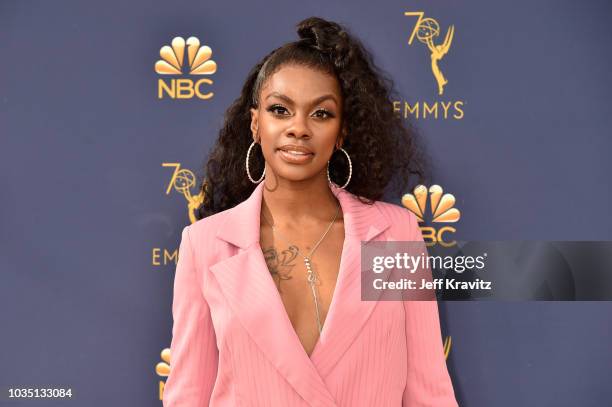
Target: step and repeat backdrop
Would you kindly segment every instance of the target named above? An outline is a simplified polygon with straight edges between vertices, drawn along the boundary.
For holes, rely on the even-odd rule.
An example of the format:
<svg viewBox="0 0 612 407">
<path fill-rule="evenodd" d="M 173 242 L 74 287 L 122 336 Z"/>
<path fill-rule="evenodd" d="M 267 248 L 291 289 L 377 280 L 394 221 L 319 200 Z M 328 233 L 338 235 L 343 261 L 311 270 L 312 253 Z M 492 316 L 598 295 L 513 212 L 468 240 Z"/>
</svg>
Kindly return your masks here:
<svg viewBox="0 0 612 407">
<path fill-rule="evenodd" d="M 612 240 L 611 197 L 612 108 L 609 99 L 611 84 L 612 5 L 606 1 L 310 1 L 306 2 L 162 1 L 99 2 L 3 0 L 0 4 L 0 222 L 1 286 L 0 385 L 5 393 L 9 387 L 47 387 L 71 389 L 73 405 L 160 406 L 166 377 L 171 368 L 172 289 L 181 228 L 196 221 L 195 210 L 204 198 L 199 192 L 206 156 L 216 138 L 225 110 L 237 96 L 249 69 L 272 49 L 297 38 L 295 23 L 313 14 L 343 24 L 372 51 L 376 62 L 393 79 L 397 96 L 392 102 L 398 115 L 421 132 L 431 163 L 430 183 L 384 199 L 420 213 L 424 237 L 450 246 L 458 240 Z M 612 406 L 612 346 L 612 302 L 556 301 L 553 294 L 547 301 L 440 302 L 442 336 L 449 369 L 460 406 Z M 6 405 L 54 405 L 52 400 L 11 401 L 2 396 Z M 65 398 L 56 405 L 71 405 Z"/>
</svg>

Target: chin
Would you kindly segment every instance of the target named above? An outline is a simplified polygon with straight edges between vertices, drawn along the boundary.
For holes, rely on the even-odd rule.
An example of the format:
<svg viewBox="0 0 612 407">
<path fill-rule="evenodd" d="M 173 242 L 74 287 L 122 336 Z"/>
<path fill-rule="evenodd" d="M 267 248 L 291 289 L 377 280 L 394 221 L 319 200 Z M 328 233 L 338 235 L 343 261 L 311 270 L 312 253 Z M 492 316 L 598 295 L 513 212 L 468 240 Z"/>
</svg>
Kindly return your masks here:
<svg viewBox="0 0 612 407">
<path fill-rule="evenodd" d="M 284 180 L 296 182 L 303 181 L 316 177 L 319 172 L 312 168 L 307 168 L 304 166 L 292 166 L 288 164 L 284 163 L 279 163 L 276 169 L 273 168 L 274 173 L 280 178 L 284 179 Z"/>
</svg>

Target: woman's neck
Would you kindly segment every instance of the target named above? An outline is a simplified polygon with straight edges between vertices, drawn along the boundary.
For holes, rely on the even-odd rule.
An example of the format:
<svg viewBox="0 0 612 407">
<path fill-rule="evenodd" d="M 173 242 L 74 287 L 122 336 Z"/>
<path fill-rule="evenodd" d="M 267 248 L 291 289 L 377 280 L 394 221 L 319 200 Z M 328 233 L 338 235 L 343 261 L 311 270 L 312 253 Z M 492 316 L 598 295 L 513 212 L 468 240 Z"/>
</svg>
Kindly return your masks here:
<svg viewBox="0 0 612 407">
<path fill-rule="evenodd" d="M 265 217 L 279 227 L 293 227 L 306 226 L 319 223 L 329 223 L 336 213 L 339 203 L 331 190 L 326 178 L 317 179 L 299 182 L 277 181 L 264 180 L 264 185 L 261 211 Z M 340 211 L 339 218 L 343 217 Z"/>
</svg>

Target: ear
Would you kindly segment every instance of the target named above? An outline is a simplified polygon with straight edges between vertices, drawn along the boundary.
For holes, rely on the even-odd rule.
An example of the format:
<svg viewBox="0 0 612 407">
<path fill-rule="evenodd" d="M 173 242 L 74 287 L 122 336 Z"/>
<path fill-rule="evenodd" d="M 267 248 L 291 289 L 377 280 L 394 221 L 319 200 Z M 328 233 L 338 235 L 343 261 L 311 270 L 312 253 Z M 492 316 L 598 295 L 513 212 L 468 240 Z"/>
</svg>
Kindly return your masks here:
<svg viewBox="0 0 612 407">
<path fill-rule="evenodd" d="M 250 128 L 252 133 L 252 137 L 255 142 L 259 144 L 260 140 L 257 135 L 258 133 L 258 116 L 259 112 L 258 109 L 251 108 L 250 110 L 251 114 L 251 123 Z"/>
<path fill-rule="evenodd" d="M 337 150 L 338 149 L 341 148 L 344 143 L 345 138 L 346 140 L 347 133 L 346 126 L 343 125 L 341 132 L 338 136 L 337 139 L 335 146 Z"/>
</svg>

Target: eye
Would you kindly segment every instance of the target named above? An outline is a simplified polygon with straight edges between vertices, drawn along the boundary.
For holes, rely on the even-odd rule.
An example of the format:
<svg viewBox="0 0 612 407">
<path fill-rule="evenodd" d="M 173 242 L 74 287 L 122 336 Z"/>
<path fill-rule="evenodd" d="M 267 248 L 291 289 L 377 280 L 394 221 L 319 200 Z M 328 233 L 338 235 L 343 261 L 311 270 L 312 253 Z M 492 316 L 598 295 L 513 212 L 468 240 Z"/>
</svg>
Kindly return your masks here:
<svg viewBox="0 0 612 407">
<path fill-rule="evenodd" d="M 275 114 L 279 115 L 283 115 L 285 114 L 280 114 L 278 113 L 279 109 L 282 113 L 282 111 L 288 111 L 281 105 L 276 104 L 271 106 L 266 110 Z"/>
<path fill-rule="evenodd" d="M 315 115 L 317 115 L 322 112 L 323 116 L 316 116 L 322 118 L 327 118 L 334 117 L 333 113 L 325 109 L 320 109 L 315 112 Z"/>
</svg>

